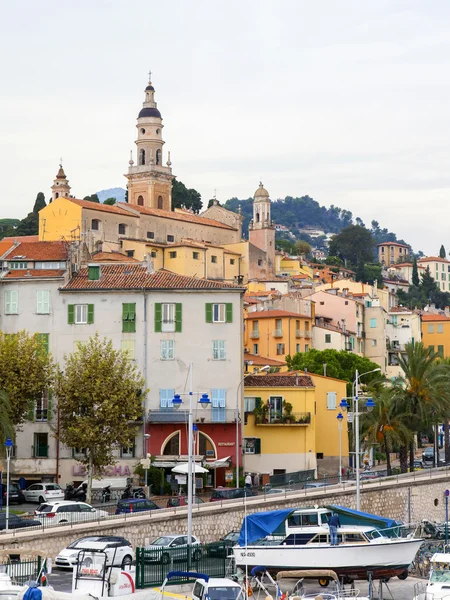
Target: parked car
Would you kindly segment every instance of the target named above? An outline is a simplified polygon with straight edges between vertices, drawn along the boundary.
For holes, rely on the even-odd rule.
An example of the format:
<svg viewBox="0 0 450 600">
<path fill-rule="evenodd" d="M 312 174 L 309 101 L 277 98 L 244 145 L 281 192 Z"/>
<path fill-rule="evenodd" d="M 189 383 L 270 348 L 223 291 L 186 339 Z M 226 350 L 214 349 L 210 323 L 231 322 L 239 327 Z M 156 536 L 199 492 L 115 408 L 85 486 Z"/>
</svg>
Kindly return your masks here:
<svg viewBox="0 0 450 600">
<path fill-rule="evenodd" d="M 26 501 L 29 502 L 34 502 L 41 504 L 48 501 L 63 500 L 64 498 L 64 492 L 58 484 L 52 483 L 36 483 L 28 487 L 23 493 Z"/>
<path fill-rule="evenodd" d="M 257 492 L 247 488 L 217 488 L 213 490 L 210 500 L 212 502 L 224 500 L 230 500 L 234 499 L 243 498 L 247 496 L 256 496 Z"/>
<path fill-rule="evenodd" d="M 208 555 L 213 556 L 221 557 L 225 557 L 229 556 L 233 553 L 232 549 L 237 543 L 239 538 L 240 532 L 238 531 L 231 531 L 219 540 L 208 545 Z"/>
<path fill-rule="evenodd" d="M 105 510 L 99 510 L 86 503 L 73 501 L 66 501 L 62 501 L 42 503 L 34 513 L 36 518 L 46 527 L 66 523 L 75 523 L 89 521 L 94 521 L 105 518 L 109 515 Z"/>
<path fill-rule="evenodd" d="M 434 462 L 434 448 L 430 446 L 425 448 L 422 454 L 422 460 L 425 462 Z"/>
<path fill-rule="evenodd" d="M 364 471 L 360 473 L 360 480 L 362 481 L 367 480 L 371 480 L 376 479 L 380 477 L 380 474 L 376 471 Z"/>
<path fill-rule="evenodd" d="M 422 469 L 424 468 L 424 464 L 422 460 L 415 459 L 413 465 L 415 470 Z"/>
<path fill-rule="evenodd" d="M 187 497 L 183 496 L 173 496 L 168 499 L 167 503 L 167 507 L 173 507 L 186 506 L 188 505 L 188 501 Z M 201 497 L 196 496 L 194 498 L 194 504 L 200 504 L 205 502 L 200 498 Z"/>
<path fill-rule="evenodd" d="M 39 526 L 41 525 L 40 521 L 33 519 L 25 519 L 14 514 L 10 512 L 9 517 L 9 521 L 8 523 L 9 529 L 17 529 L 22 528 Z M 5 512 L 0 512 L 0 530 L 6 530 L 6 516 Z"/>
<path fill-rule="evenodd" d="M 20 504 L 25 503 L 25 498 L 23 492 L 20 487 L 18 483 L 10 483 L 9 488 L 9 504 L 15 503 Z M 3 504 L 6 504 L 7 492 L 7 486 L 3 484 Z"/>
<path fill-rule="evenodd" d="M 188 551 L 187 536 L 183 535 L 169 535 L 162 536 L 153 541 L 151 545 L 145 546 L 145 550 L 154 552 L 145 553 L 144 558 L 144 562 L 160 562 L 167 565 L 171 562 L 186 560 Z M 199 539 L 192 535 L 192 560 L 199 561 L 202 556 L 202 552 Z"/>
<path fill-rule="evenodd" d="M 279 488 L 266 488 L 268 489 L 264 489 L 264 494 L 276 494 L 285 493 L 286 491 L 285 489 Z"/>
<path fill-rule="evenodd" d="M 119 501 L 116 507 L 115 514 L 120 514 L 129 513 L 140 512 L 159 509 L 160 508 L 154 501 L 144 498 L 132 498 Z"/>
<path fill-rule="evenodd" d="M 55 563 L 55 567 L 72 569 L 76 565 L 80 550 L 87 549 L 95 549 L 104 550 L 107 556 L 107 564 L 110 565 L 123 567 L 131 564 L 134 559 L 134 552 L 131 543 L 122 537 L 116 536 L 92 536 L 78 539 L 65 548 L 56 556 Z"/>
<path fill-rule="evenodd" d="M 197 579 L 194 585 L 192 593 L 192 600 L 201 600 L 206 597 L 210 600 L 237 600 L 243 596 L 241 585 L 231 579 L 223 578 L 213 578 L 201 578 Z"/>
</svg>

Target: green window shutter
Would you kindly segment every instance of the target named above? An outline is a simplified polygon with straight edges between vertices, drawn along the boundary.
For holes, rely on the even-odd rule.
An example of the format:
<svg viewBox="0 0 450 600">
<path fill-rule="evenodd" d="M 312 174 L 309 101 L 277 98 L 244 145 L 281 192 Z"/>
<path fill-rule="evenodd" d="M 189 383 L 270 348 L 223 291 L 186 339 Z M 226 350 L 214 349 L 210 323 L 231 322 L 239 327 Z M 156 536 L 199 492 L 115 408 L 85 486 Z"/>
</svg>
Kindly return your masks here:
<svg viewBox="0 0 450 600">
<path fill-rule="evenodd" d="M 122 306 L 122 331 L 125 332 L 129 332 L 129 304 L 127 303 L 123 303 Z"/>
<path fill-rule="evenodd" d="M 206 303 L 205 306 L 206 318 L 206 322 L 208 323 L 212 323 L 213 321 L 212 307 L 212 303 Z"/>
<path fill-rule="evenodd" d="M 176 303 L 175 307 L 175 331 L 177 332 L 181 332 L 182 330 L 182 303 Z"/>
<path fill-rule="evenodd" d="M 52 417 L 52 401 L 53 399 L 51 390 L 48 391 L 47 411 L 47 420 L 50 421 L 51 421 Z"/>
<path fill-rule="evenodd" d="M 232 308 L 232 303 L 226 303 L 226 321 L 227 323 L 231 323 L 232 321 L 232 317 L 233 313 Z"/>
<path fill-rule="evenodd" d="M 100 278 L 100 267 L 98 266 L 88 266 L 88 280 L 99 280 Z"/>
<path fill-rule="evenodd" d="M 88 304 L 88 312 L 87 323 L 89 324 L 93 324 L 94 322 L 94 304 Z"/>
<path fill-rule="evenodd" d="M 74 306 L 73 304 L 69 304 L 68 307 L 68 324 L 74 324 L 75 320 L 75 311 Z"/>
<path fill-rule="evenodd" d="M 161 332 L 162 330 L 162 304 L 160 303 L 155 303 L 155 332 Z"/>
<path fill-rule="evenodd" d="M 136 330 L 136 305 L 135 303 L 131 303 L 127 306 L 129 306 L 128 314 L 129 320 L 129 332 L 135 332 Z"/>
<path fill-rule="evenodd" d="M 255 454 L 261 454 L 261 439 L 259 438 L 255 438 L 255 445 L 254 443 L 255 450 Z"/>
</svg>

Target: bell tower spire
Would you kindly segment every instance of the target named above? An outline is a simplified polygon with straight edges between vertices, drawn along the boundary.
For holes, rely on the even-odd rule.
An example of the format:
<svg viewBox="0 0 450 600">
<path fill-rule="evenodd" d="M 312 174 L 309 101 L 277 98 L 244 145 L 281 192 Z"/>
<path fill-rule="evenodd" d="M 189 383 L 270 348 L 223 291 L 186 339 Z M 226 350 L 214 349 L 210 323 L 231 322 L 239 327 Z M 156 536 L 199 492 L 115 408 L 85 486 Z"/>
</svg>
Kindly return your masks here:
<svg viewBox="0 0 450 600">
<path fill-rule="evenodd" d="M 58 172 L 51 187 L 52 193 L 52 201 L 57 199 L 59 197 L 70 197 L 70 192 L 71 188 L 70 186 L 62 165 L 62 159 L 61 157 Z"/>
<path fill-rule="evenodd" d="M 130 164 L 126 177 L 129 181 L 128 186 L 128 203 L 133 205 L 159 209 L 168 211 L 172 210 L 171 204 L 172 172 L 170 160 L 163 167 L 163 145 L 162 132 L 163 128 L 162 117 L 155 100 L 155 90 L 152 84 L 150 70 L 148 84 L 144 90 L 145 98 L 137 119 L 137 157 L 136 164 Z"/>
<path fill-rule="evenodd" d="M 267 269 L 266 273 L 273 276 L 275 269 L 275 229 L 271 217 L 271 203 L 268 191 L 264 187 L 261 181 L 254 195 L 253 206 L 253 218 L 250 222 L 249 227 L 249 242 L 262 250 L 266 253 L 267 261 Z"/>
</svg>

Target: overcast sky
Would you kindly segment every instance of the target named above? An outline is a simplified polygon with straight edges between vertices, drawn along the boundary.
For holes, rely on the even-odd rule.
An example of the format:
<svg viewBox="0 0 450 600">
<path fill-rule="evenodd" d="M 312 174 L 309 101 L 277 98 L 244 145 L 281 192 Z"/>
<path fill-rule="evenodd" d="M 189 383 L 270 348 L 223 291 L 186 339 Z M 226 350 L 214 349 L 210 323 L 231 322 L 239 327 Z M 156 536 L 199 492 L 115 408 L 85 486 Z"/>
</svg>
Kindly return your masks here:
<svg viewBox="0 0 450 600">
<path fill-rule="evenodd" d="M 0 105 L 1 217 L 23 217 L 31 210 L 37 191 L 44 191 L 48 199 L 60 156 L 76 198 L 110 187 L 124 187 L 130 149 L 134 149 L 136 117 L 142 103 L 148 70 L 152 69 L 157 103 L 164 119 L 165 151 L 170 150 L 174 173 L 189 187 L 199 189 L 205 202 L 217 188 L 217 199 L 252 196 L 261 177 L 272 198 L 309 194 L 321 204 L 345 207 L 369 224 L 373 218 L 428 255 L 437 253 L 442 242 L 450 250 L 448 227 L 450 216 L 450 3 L 446 0 L 328 0 L 217 0 L 49 1 L 2 2 Z"/>
</svg>

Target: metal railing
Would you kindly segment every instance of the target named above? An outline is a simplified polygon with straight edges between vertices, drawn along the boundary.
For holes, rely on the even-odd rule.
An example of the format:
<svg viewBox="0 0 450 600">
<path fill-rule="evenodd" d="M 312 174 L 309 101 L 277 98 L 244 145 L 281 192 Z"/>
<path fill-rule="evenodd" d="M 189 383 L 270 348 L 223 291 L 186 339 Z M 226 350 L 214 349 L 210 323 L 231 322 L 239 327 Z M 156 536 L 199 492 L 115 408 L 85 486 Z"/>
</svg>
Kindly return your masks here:
<svg viewBox="0 0 450 600">
<path fill-rule="evenodd" d="M 48 452 L 49 448 L 48 445 L 36 445 L 32 446 L 32 457 L 35 458 L 48 458 Z"/>
<path fill-rule="evenodd" d="M 258 339 L 260 336 L 259 330 L 254 330 L 249 333 L 250 340 L 251 339 Z"/>
<path fill-rule="evenodd" d="M 207 410 L 199 409 L 194 411 L 193 418 L 193 423 L 230 423 L 236 421 L 236 409 L 229 409 L 217 407 L 212 407 L 212 410 Z M 182 410 L 176 410 L 172 408 L 163 408 L 148 411 L 148 422 L 153 423 L 188 423 L 188 411 Z"/>
<path fill-rule="evenodd" d="M 271 414 L 269 413 L 265 415 L 257 414 L 255 416 L 255 425 L 309 425 L 311 422 L 311 412 L 293 412 L 289 414 L 282 413 L 276 414 Z"/>
<path fill-rule="evenodd" d="M 31 580 L 40 582 L 42 571 L 42 567 L 45 566 L 45 558 L 43 562 L 42 556 L 38 556 L 34 559 L 24 560 L 20 560 L 20 555 L 18 554 L 16 559 L 14 554 L 10 554 L 9 556 L 3 556 L 0 562 L 0 573 L 5 573 L 10 576 L 10 577 L 14 585 L 24 585 L 26 582 Z"/>
<path fill-rule="evenodd" d="M 272 331 L 272 337 L 277 338 L 282 338 L 283 336 L 283 331 L 280 329 L 276 329 Z"/>
</svg>

